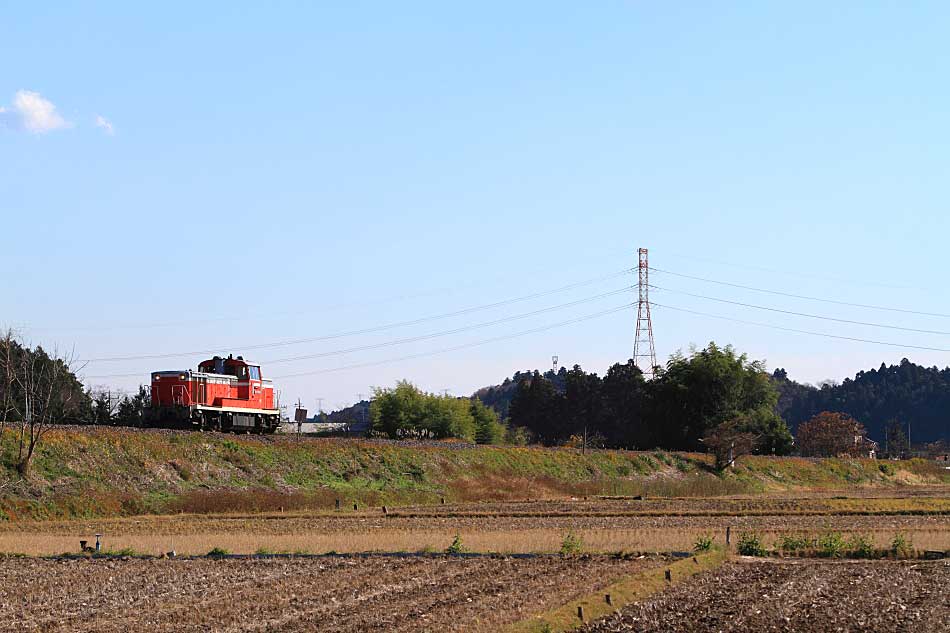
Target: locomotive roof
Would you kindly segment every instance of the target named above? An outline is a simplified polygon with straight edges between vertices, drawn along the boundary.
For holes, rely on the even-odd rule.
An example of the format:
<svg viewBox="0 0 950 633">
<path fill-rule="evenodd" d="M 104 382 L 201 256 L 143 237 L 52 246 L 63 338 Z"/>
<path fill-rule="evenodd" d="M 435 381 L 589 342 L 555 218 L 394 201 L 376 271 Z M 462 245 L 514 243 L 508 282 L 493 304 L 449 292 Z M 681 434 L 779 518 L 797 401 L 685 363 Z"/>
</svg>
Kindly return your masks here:
<svg viewBox="0 0 950 633">
<path fill-rule="evenodd" d="M 200 362 L 199 365 L 203 365 L 208 363 L 212 363 L 220 360 L 225 363 L 249 365 L 254 366 L 260 366 L 260 363 L 254 362 L 240 357 L 234 358 L 230 356 L 226 358 L 217 356 Z"/>
</svg>

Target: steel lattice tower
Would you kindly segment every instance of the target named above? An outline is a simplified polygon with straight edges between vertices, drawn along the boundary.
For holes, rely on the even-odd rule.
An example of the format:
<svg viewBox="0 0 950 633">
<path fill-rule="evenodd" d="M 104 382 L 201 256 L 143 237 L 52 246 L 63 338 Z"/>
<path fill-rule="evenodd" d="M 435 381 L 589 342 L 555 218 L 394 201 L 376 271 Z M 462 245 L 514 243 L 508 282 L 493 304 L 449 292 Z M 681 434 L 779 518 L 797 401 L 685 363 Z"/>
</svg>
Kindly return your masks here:
<svg viewBox="0 0 950 633">
<path fill-rule="evenodd" d="M 633 353 L 634 364 L 641 369 L 646 376 L 653 378 L 656 365 L 656 359 L 649 299 L 649 276 L 648 249 L 640 248 L 638 252 L 639 299 Z"/>
</svg>

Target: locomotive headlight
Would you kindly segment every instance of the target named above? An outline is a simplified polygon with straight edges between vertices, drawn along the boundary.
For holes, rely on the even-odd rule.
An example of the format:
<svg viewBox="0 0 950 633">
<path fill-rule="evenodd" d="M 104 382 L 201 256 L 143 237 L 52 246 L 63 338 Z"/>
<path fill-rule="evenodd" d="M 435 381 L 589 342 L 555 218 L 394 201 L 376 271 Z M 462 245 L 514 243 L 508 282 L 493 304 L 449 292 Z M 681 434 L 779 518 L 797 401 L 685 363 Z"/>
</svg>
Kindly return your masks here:
<svg viewBox="0 0 950 633">
<path fill-rule="evenodd" d="M 184 375 L 180 375 L 179 377 L 181 380 L 185 380 L 186 379 L 186 375 L 182 374 Z"/>
</svg>

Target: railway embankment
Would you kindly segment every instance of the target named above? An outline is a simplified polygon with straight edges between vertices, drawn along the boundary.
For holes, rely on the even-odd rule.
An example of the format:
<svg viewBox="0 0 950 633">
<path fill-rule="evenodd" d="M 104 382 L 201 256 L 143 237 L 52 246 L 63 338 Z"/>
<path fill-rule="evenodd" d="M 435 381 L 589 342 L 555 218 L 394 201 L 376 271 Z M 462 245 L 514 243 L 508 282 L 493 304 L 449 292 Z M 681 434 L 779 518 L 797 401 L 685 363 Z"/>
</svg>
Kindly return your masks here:
<svg viewBox="0 0 950 633">
<path fill-rule="evenodd" d="M 682 453 L 474 446 L 465 444 L 302 438 L 287 436 L 245 436 L 100 427 L 61 427 L 50 430 L 38 449 L 29 474 L 22 478 L 13 467 L 14 436 L 7 430 L 0 443 L 0 520 L 100 517 L 151 514 L 298 511 L 375 506 L 436 505 L 475 501 L 501 501 L 563 498 L 568 496 L 703 497 L 789 491 L 921 486 L 950 483 L 950 471 L 926 460 L 893 461 L 747 457 L 725 475 L 713 472 L 705 455 Z"/>
</svg>

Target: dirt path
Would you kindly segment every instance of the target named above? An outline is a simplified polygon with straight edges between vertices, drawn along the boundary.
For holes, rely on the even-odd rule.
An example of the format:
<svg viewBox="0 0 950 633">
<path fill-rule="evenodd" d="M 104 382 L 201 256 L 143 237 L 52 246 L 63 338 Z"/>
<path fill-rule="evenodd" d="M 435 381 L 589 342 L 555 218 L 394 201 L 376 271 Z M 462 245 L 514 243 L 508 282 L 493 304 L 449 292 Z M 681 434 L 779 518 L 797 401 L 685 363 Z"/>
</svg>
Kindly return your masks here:
<svg viewBox="0 0 950 633">
<path fill-rule="evenodd" d="M 625 608 L 618 614 L 587 626 L 584 631 L 601 633 L 626 631 L 649 632 L 775 632 L 806 631 L 819 633 L 827 631 L 908 632 L 938 633 L 950 631 L 950 562 L 884 561 L 867 562 L 793 561 L 732 563 L 686 582 L 649 600 Z"/>
<path fill-rule="evenodd" d="M 258 560 L 88 560 L 0 559 L 0 631 L 95 631 L 103 633 L 209 631 L 467 631 L 482 630 L 518 620 L 596 590 L 621 577 L 664 562 L 661 558 L 626 560 L 610 557 L 477 558 L 417 557 L 396 558 L 374 556 L 362 558 L 274 559 Z"/>
</svg>

